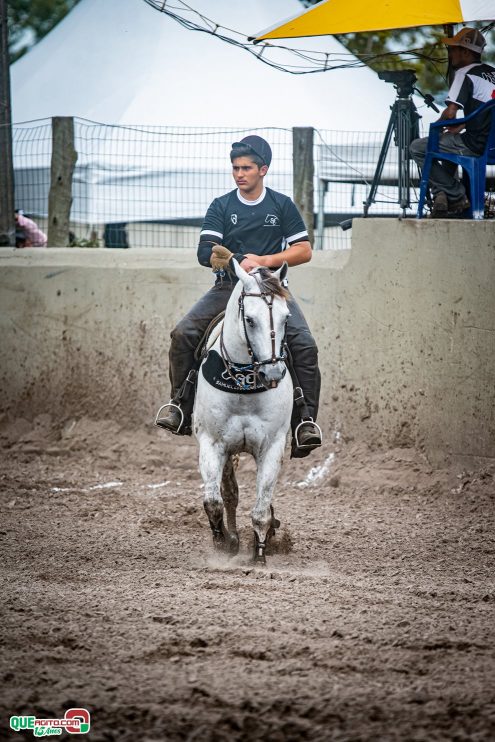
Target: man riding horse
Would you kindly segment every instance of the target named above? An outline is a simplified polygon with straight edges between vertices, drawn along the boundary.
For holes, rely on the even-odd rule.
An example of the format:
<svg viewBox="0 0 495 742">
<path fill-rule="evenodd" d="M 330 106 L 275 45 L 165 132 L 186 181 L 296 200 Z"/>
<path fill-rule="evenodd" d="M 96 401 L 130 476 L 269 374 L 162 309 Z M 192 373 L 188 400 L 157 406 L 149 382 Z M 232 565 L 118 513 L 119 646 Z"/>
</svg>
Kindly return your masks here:
<svg viewBox="0 0 495 742">
<path fill-rule="evenodd" d="M 196 351 L 212 320 L 224 311 L 237 279 L 230 260 L 234 257 L 246 272 L 260 266 L 276 269 L 284 264 L 294 266 L 311 261 L 312 251 L 306 227 L 296 207 L 289 197 L 264 186 L 264 179 L 272 159 L 271 147 L 264 139 L 256 135 L 250 135 L 232 145 L 231 160 L 236 189 L 213 201 L 207 211 L 200 235 L 197 253 L 199 263 L 214 270 L 217 276 L 214 286 L 197 302 L 171 333 L 171 344 L 169 352 L 169 371 L 171 386 L 171 401 L 165 406 L 166 416 L 157 418 L 156 424 L 175 434 L 190 436 L 196 373 L 199 366 Z M 287 341 L 292 363 L 292 373 L 295 390 L 295 402 L 291 422 L 293 436 L 290 457 L 301 458 L 322 444 L 320 427 L 315 424 L 318 408 L 321 376 L 318 366 L 318 349 L 300 308 L 291 296 L 288 302 L 290 313 L 287 324 Z"/>
</svg>

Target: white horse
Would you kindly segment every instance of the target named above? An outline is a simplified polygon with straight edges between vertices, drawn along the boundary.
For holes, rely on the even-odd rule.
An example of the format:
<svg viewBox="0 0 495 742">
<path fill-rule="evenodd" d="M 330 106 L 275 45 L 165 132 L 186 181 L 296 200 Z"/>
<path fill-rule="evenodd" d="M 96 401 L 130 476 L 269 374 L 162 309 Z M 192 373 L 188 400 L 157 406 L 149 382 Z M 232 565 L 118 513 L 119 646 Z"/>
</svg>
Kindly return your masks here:
<svg viewBox="0 0 495 742">
<path fill-rule="evenodd" d="M 239 279 L 228 302 L 222 328 L 199 372 L 194 414 L 194 431 L 200 446 L 199 463 L 204 485 L 204 506 L 210 522 L 215 547 L 235 555 L 240 547 L 236 526 L 236 509 L 238 502 L 238 490 L 232 456 L 244 452 L 252 453 L 257 465 L 257 482 L 256 501 L 251 513 L 255 537 L 254 560 L 265 564 L 265 545 L 280 523 L 274 516 L 272 496 L 281 466 L 292 412 L 293 386 L 286 364 L 285 328 L 289 312 L 286 301 L 288 294 L 281 283 L 287 273 L 287 263 L 275 272 L 260 267 L 247 274 L 234 259 L 235 272 Z M 223 518 L 224 507 L 227 518 L 226 527 Z M 210 377 L 215 386 L 206 380 L 205 375 Z"/>
</svg>

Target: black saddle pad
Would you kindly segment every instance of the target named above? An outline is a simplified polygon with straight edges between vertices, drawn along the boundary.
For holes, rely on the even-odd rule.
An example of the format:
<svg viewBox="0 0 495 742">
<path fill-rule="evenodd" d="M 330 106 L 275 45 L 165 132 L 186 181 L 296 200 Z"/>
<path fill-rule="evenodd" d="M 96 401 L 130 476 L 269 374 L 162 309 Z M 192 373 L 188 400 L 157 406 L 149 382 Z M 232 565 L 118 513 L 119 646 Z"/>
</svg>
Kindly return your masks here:
<svg viewBox="0 0 495 742">
<path fill-rule="evenodd" d="M 230 393 L 241 394 L 249 394 L 262 392 L 267 390 L 254 375 L 253 371 L 246 371 L 231 369 L 231 373 L 238 380 L 239 385 L 235 382 L 226 369 L 223 361 L 220 355 L 214 350 L 210 350 L 206 359 L 202 364 L 201 369 L 203 376 L 208 383 L 219 390 Z M 242 363 L 238 366 L 242 369 Z M 252 387 L 256 380 L 256 386 Z"/>
</svg>

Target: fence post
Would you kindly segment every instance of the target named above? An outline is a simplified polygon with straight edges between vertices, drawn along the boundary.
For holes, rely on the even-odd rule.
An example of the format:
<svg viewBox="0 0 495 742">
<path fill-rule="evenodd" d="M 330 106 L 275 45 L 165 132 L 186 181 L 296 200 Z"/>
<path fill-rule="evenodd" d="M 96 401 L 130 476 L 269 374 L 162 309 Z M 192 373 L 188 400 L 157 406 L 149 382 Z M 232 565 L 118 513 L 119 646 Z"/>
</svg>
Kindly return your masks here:
<svg viewBox="0 0 495 742">
<path fill-rule="evenodd" d="M 10 81 L 8 45 L 7 6 L 6 0 L 0 0 L 0 246 L 15 246 L 14 192 L 11 111 Z"/>
<path fill-rule="evenodd" d="M 313 127 L 293 127 L 293 184 L 294 202 L 300 211 L 308 229 L 309 239 L 312 245 L 314 240 L 314 162 L 313 151 L 314 131 Z"/>
<path fill-rule="evenodd" d="M 77 156 L 74 144 L 74 121 L 72 117 L 53 117 L 52 122 L 52 144 L 51 175 L 48 210 L 48 246 L 56 247 L 69 246 L 69 223 L 72 200 L 72 179 Z"/>
</svg>

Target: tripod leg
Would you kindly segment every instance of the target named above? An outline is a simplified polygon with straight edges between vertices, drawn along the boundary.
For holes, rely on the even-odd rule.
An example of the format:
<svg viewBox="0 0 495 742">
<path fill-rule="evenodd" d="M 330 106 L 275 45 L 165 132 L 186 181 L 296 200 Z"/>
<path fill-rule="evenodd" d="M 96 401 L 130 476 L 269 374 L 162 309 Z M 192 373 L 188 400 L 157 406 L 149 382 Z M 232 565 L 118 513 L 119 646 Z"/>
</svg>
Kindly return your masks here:
<svg viewBox="0 0 495 742">
<path fill-rule="evenodd" d="M 389 121 L 376 168 L 368 197 L 364 203 L 364 217 L 368 216 L 368 212 L 371 205 L 375 201 L 375 197 L 381 178 L 386 158 L 389 148 L 392 134 L 395 128 L 397 112 L 397 103 L 393 103 L 391 114 Z"/>
<path fill-rule="evenodd" d="M 408 152 L 410 140 L 410 113 L 406 106 L 401 106 L 398 113 L 397 145 L 398 147 L 398 202 L 405 216 L 405 211 L 410 205 L 410 193 L 409 152 Z M 404 103 L 401 99 L 400 103 Z"/>
<path fill-rule="evenodd" d="M 398 100 L 398 118 L 397 135 L 398 157 L 398 202 L 405 217 L 405 210 L 411 207 L 410 196 L 410 159 L 409 147 L 412 141 L 419 136 L 419 127 L 418 123 L 419 115 L 411 98 Z"/>
</svg>

